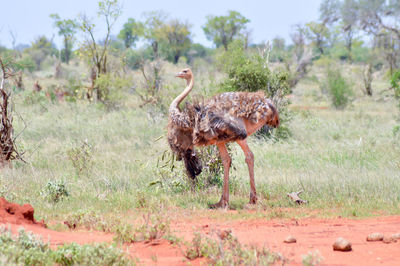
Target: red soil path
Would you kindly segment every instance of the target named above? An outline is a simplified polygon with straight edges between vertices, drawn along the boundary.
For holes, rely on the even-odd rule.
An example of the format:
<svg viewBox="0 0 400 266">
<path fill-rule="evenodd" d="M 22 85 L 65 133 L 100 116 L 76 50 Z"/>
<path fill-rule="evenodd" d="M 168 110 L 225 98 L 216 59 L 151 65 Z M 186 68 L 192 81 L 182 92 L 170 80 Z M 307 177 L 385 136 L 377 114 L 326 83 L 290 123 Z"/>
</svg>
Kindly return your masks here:
<svg viewBox="0 0 400 266">
<path fill-rule="evenodd" d="M 302 256 L 309 252 L 318 250 L 323 259 L 322 264 L 327 265 L 400 265 L 400 241 L 389 244 L 381 242 L 366 242 L 366 236 L 371 233 L 379 232 L 389 236 L 395 233 L 400 233 L 400 215 L 356 220 L 340 218 L 330 219 L 319 219 L 309 218 L 297 220 L 268 219 L 253 219 L 241 221 L 224 221 L 199 217 L 195 220 L 182 219 L 171 223 L 171 228 L 174 234 L 189 241 L 193 238 L 193 232 L 200 232 L 211 235 L 218 230 L 231 229 L 233 233 L 241 243 L 251 245 L 264 246 L 274 251 L 279 252 L 288 259 L 291 265 L 301 264 Z M 19 227 L 24 227 L 27 231 L 31 231 L 35 234 L 41 235 L 44 241 L 49 240 L 52 246 L 59 245 L 64 243 L 75 242 L 80 244 L 98 242 L 111 242 L 113 237 L 111 234 L 83 231 L 59 232 L 45 228 L 44 223 L 38 223 L 33 218 L 33 208 L 29 205 L 10 204 L 0 197 L 0 223 L 10 227 L 15 234 Z M 188 261 L 184 258 L 180 249 L 164 240 L 156 245 L 149 243 L 136 243 L 126 247 L 133 256 L 139 258 L 141 263 L 145 264 L 170 265 L 186 265 Z M 344 237 L 352 243 L 353 251 L 349 252 L 343 252 L 333 251 L 332 244 L 339 237 Z M 289 234 L 297 238 L 297 243 L 291 244 L 286 244 L 282 242 Z M 206 259 L 191 261 L 192 265 L 206 264 Z"/>
</svg>

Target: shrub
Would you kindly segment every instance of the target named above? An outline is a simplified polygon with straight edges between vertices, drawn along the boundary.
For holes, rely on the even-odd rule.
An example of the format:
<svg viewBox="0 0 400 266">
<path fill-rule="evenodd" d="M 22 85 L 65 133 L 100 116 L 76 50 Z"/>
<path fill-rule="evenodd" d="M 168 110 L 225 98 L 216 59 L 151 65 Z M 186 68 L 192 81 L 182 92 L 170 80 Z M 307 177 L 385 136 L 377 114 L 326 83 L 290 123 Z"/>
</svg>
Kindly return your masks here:
<svg viewBox="0 0 400 266">
<path fill-rule="evenodd" d="M 141 241 L 149 242 L 161 239 L 165 235 L 170 232 L 169 222 L 164 216 L 158 215 L 153 215 L 149 214 L 143 216 L 143 222 L 140 226 L 135 228 L 129 224 L 122 224 L 116 228 L 115 233 L 114 239 L 118 242 L 126 243 L 143 242 Z"/>
<path fill-rule="evenodd" d="M 338 109 L 342 109 L 346 107 L 350 102 L 350 98 L 353 94 L 349 84 L 346 80 L 341 74 L 340 70 L 328 67 L 326 74 L 325 82 L 322 84 L 322 88 L 323 92 L 327 92 L 331 100 L 333 106 Z"/>
<path fill-rule="evenodd" d="M 67 154 L 68 158 L 71 162 L 78 176 L 89 173 L 93 166 L 93 162 L 92 158 L 93 150 L 92 146 L 85 141 L 79 146 L 78 146 L 71 148 L 67 150 Z"/>
<path fill-rule="evenodd" d="M 125 255 L 124 252 L 108 244 L 104 243 L 97 244 L 93 245 L 79 245 L 75 243 L 69 243 L 71 244 L 66 244 L 60 247 L 55 251 L 53 253 L 54 262 L 61 265 L 125 265 L 129 265 L 134 264 L 128 260 Z"/>
<path fill-rule="evenodd" d="M 187 249 L 183 251 L 185 257 L 191 260 L 202 257 L 206 257 L 212 265 L 272 265 L 281 262 L 281 264 L 285 264 L 286 260 L 280 254 L 271 252 L 265 248 L 248 247 L 241 244 L 236 237 L 233 236 L 229 229 L 218 233 L 218 239 L 216 239 L 201 235 L 200 233 L 196 233 L 191 243 L 186 243 Z"/>
<path fill-rule="evenodd" d="M 18 237 L 14 238 L 10 230 L 5 229 L 3 225 L 0 229 L 0 254 L 2 254 L 3 263 L 8 264 L 12 264 L 39 265 L 43 265 L 50 264 L 51 260 L 51 251 L 48 244 L 44 243 L 41 239 L 31 234 L 25 232 L 24 229 L 20 229 L 19 232 Z"/>
<path fill-rule="evenodd" d="M 67 189 L 65 184 L 64 181 L 56 180 L 54 181 L 49 181 L 42 190 L 40 194 L 45 198 L 47 198 L 50 202 L 55 203 L 59 202 L 59 201 L 64 199 L 64 198 L 69 196 L 70 194 Z"/>
<path fill-rule="evenodd" d="M 67 244 L 59 247 L 55 250 L 50 249 L 49 244 L 45 243 L 38 237 L 30 233 L 26 233 L 23 229 L 19 230 L 19 235 L 15 238 L 10 231 L 2 227 L 0 230 L 0 251 L 2 263 L 6 264 L 29 265 L 133 265 L 134 263 L 128 260 L 124 252 L 114 247 L 104 243 L 92 245 L 79 245 L 75 243 Z"/>
<path fill-rule="evenodd" d="M 400 97 L 400 70 L 399 70 L 395 72 L 394 72 L 391 78 L 390 83 L 392 87 L 394 90 L 394 94 L 397 99 L 399 99 Z"/>
</svg>

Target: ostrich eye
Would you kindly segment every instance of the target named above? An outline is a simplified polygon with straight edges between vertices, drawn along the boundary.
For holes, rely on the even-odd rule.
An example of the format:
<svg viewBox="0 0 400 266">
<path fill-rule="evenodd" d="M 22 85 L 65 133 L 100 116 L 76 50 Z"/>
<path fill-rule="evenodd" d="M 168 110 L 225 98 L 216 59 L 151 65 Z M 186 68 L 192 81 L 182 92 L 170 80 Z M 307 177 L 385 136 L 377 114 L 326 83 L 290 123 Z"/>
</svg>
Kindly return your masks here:
<svg viewBox="0 0 400 266">
<path fill-rule="evenodd" d="M 183 73 L 187 73 L 186 69 L 185 71 L 184 69 Z"/>
</svg>

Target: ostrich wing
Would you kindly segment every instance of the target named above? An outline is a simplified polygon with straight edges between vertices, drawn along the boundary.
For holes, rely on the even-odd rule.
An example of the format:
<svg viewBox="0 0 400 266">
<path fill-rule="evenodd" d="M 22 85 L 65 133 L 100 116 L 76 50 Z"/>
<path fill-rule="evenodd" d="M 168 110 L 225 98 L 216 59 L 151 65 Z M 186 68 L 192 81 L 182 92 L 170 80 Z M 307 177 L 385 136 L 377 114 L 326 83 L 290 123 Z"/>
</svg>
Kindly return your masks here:
<svg viewBox="0 0 400 266">
<path fill-rule="evenodd" d="M 242 120 L 223 112 L 210 111 L 208 112 L 204 112 L 196 118 L 195 123 L 195 128 L 193 132 L 193 136 L 194 144 L 199 145 L 207 145 L 216 142 L 225 141 L 223 142 L 234 141 L 240 139 L 245 139 L 247 136 L 246 128 Z"/>
</svg>

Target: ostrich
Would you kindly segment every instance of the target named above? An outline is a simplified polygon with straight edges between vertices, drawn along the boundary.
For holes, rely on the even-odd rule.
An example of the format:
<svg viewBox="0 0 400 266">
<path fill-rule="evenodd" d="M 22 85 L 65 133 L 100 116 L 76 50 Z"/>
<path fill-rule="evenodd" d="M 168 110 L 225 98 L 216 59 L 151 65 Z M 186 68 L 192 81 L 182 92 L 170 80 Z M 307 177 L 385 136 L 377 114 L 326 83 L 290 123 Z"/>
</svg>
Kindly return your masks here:
<svg viewBox="0 0 400 266">
<path fill-rule="evenodd" d="M 191 70 L 187 68 L 178 73 L 176 76 L 187 81 L 187 85 L 183 92 L 174 99 L 169 107 L 168 141 L 172 150 L 177 156 L 179 160 L 183 159 L 188 176 L 193 179 L 201 173 L 202 167 L 200 160 L 196 156 L 194 148 L 196 146 L 216 145 L 219 151 L 222 161 L 224 169 L 224 175 L 223 190 L 221 198 L 218 203 L 211 205 L 212 208 L 227 208 L 229 203 L 229 171 L 231 164 L 231 159 L 226 147 L 226 143 L 231 142 L 237 142 L 245 154 L 245 162 L 247 163 L 250 177 L 250 204 L 256 204 L 257 198 L 254 177 L 254 156 L 247 143 L 246 138 L 261 128 L 262 126 L 267 125 L 275 128 L 279 126 L 279 116 L 276 109 L 270 100 L 266 98 L 262 92 L 229 92 L 220 94 L 215 96 L 210 99 L 192 104 L 187 104 L 183 110 L 179 109 L 179 105 L 192 89 L 194 84 L 194 78 Z"/>
</svg>

